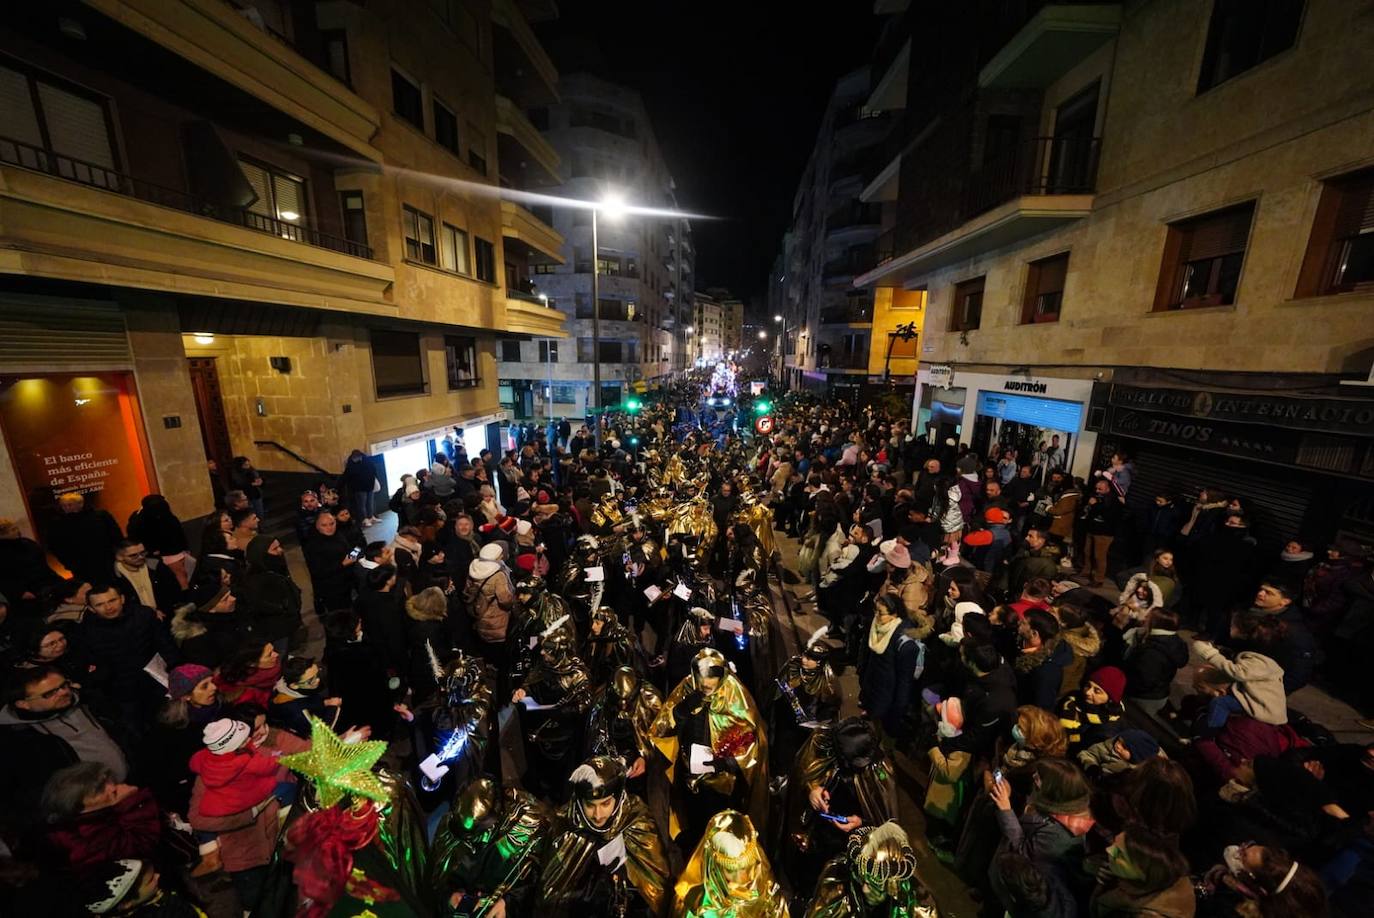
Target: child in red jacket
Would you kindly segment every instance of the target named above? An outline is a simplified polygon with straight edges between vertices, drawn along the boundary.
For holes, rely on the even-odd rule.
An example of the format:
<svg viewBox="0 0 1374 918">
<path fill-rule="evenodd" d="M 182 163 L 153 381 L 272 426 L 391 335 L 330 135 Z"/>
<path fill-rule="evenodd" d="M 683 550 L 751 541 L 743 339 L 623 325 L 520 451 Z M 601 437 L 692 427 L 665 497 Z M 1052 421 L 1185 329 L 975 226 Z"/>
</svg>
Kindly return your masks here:
<svg viewBox="0 0 1374 918">
<path fill-rule="evenodd" d="M 289 780 L 289 772 L 279 764 L 276 755 L 261 751 L 251 739 L 252 728 L 244 722 L 225 718 L 213 721 L 204 728 L 203 739 L 206 748 L 198 751 L 191 757 L 190 770 L 201 777 L 205 789 L 200 809 L 203 815 L 215 817 L 231 815 L 259 807 L 275 794 L 285 807 L 294 801 L 295 784 Z"/>
</svg>

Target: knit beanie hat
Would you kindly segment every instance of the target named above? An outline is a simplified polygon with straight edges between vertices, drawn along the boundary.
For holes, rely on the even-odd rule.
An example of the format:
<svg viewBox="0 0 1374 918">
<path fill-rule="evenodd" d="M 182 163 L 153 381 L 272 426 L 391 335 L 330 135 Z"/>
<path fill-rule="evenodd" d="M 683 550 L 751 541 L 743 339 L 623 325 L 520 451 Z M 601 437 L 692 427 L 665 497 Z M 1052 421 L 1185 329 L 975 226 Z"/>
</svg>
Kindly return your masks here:
<svg viewBox="0 0 1374 918">
<path fill-rule="evenodd" d="M 99 864 L 85 873 L 80 883 L 80 899 L 91 914 L 105 914 L 114 911 L 134 888 L 142 872 L 143 862 L 136 859 L 125 859 Z"/>
<path fill-rule="evenodd" d="M 964 724 L 964 718 L 961 700 L 957 697 L 951 697 L 943 700 L 939 706 L 940 717 L 942 721 L 948 723 L 957 731 L 962 731 Z"/>
<path fill-rule="evenodd" d="M 500 562 L 504 561 L 505 557 L 504 550 L 500 544 L 496 542 L 491 542 L 481 548 L 479 555 L 479 559 L 487 561 Z"/>
<path fill-rule="evenodd" d="M 1105 666 L 1096 670 L 1088 676 L 1086 681 L 1097 684 L 1108 696 L 1113 702 L 1120 702 L 1124 696 L 1126 684 L 1126 676 L 1122 670 L 1113 666 Z"/>
<path fill-rule="evenodd" d="M 198 664 L 184 664 L 174 668 L 169 675 L 168 689 L 171 700 L 178 700 L 190 694 L 198 684 L 206 678 L 212 675 L 212 671 L 206 667 Z"/>
<path fill-rule="evenodd" d="M 879 551 L 888 564 L 895 568 L 908 569 L 911 565 L 911 557 L 906 547 L 893 539 L 880 544 Z"/>
<path fill-rule="evenodd" d="M 222 718 L 211 722 L 204 727 L 202 738 L 205 746 L 212 754 L 222 755 L 237 751 L 248 739 L 251 732 L 249 725 L 241 721 L 226 718 Z"/>
<path fill-rule="evenodd" d="M 1116 738 L 1127 748 L 1132 764 L 1139 764 L 1159 754 L 1160 750 L 1159 744 L 1149 733 L 1140 729 L 1133 728 L 1122 731 Z"/>
</svg>

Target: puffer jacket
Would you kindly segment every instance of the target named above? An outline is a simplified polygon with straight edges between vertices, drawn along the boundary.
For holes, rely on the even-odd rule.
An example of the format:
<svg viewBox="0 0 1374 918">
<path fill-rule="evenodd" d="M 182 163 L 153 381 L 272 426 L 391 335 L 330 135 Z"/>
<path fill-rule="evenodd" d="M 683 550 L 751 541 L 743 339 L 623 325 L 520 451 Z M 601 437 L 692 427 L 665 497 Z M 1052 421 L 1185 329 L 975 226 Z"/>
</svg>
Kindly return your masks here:
<svg viewBox="0 0 1374 918">
<path fill-rule="evenodd" d="M 1233 680 L 1232 691 L 1246 713 L 1262 723 L 1279 725 L 1288 723 L 1282 667 L 1270 657 L 1251 651 L 1241 651 L 1232 661 L 1210 644 L 1197 642 L 1195 646 L 1200 657 Z"/>
<path fill-rule="evenodd" d="M 1068 645 L 1072 652 L 1072 660 L 1064 667 L 1060 691 L 1060 697 L 1076 689 L 1081 685 L 1088 662 L 1100 652 L 1102 644 L 1100 635 L 1091 624 L 1086 623 L 1076 628 L 1062 631 L 1060 637 L 1062 642 Z"/>
<path fill-rule="evenodd" d="M 1138 636 L 1142 633 L 1138 628 L 1127 633 L 1127 641 L 1131 645 L 1127 652 L 1122 667 L 1127 677 L 1127 697 L 1145 700 L 1157 700 L 1169 697 L 1172 683 L 1179 669 L 1188 663 L 1189 655 L 1188 645 L 1172 631 L 1154 631 L 1144 640 L 1134 641 L 1132 635 Z"/>
<path fill-rule="evenodd" d="M 505 641 L 510 611 L 515 606 L 516 598 L 509 574 L 503 567 L 480 580 L 470 576 L 464 594 L 473 620 L 474 632 L 480 639 L 489 643 L 496 643 Z"/>
</svg>

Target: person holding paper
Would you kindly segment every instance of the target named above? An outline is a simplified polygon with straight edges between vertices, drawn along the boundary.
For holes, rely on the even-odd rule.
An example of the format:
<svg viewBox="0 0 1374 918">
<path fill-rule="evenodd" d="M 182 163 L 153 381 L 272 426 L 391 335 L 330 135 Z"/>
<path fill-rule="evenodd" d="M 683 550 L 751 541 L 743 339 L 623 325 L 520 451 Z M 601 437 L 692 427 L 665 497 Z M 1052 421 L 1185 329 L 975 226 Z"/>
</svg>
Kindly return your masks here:
<svg viewBox="0 0 1374 918">
<path fill-rule="evenodd" d="M 647 765 L 654 753 L 650 730 L 662 706 L 662 698 L 659 691 L 630 666 L 620 666 L 611 677 L 609 683 L 600 688 L 593 699 L 588 718 L 586 742 L 588 755 L 607 755 L 620 759 L 626 766 L 628 779 L 637 790 L 646 786 Z"/>
<path fill-rule="evenodd" d="M 479 777 L 468 784 L 454 799 L 452 806 L 436 832 L 429 860 L 433 888 L 446 892 L 448 903 L 457 915 L 471 915 L 486 907 L 486 916 L 499 915 L 503 909 L 508 916 L 531 914 L 544 862 L 545 841 L 552 816 L 548 808 L 523 789 L 502 787 L 489 777 Z"/>
<path fill-rule="evenodd" d="M 894 820 L 875 827 L 863 827 L 851 833 L 845 851 L 828 862 L 819 876 L 806 918 L 864 918 L 899 915 L 911 918 L 938 918 L 940 913 L 934 897 L 918 875 L 916 856 L 905 831 Z"/>
<path fill-rule="evenodd" d="M 521 704 L 527 697 L 533 700 L 535 707 L 521 712 L 521 721 L 529 741 L 531 789 L 546 795 L 559 794 L 568 775 L 575 766 L 582 746 L 582 732 L 592 689 L 586 664 L 577 656 L 574 642 L 563 621 L 558 621 L 543 632 L 539 645 L 539 657 L 511 698 L 512 703 Z"/>
<path fill-rule="evenodd" d="M 767 747 L 760 714 L 749 692 L 730 669 L 720 651 L 708 648 L 700 650 L 692 662 L 691 673 L 673 689 L 654 723 L 652 731 L 655 745 L 667 761 L 671 792 L 670 835 L 686 850 L 692 850 L 712 814 L 727 808 L 747 807 L 759 825 L 765 825 L 768 807 Z M 710 751 L 704 759 L 700 746 Z"/>
<path fill-rule="evenodd" d="M 558 812 L 552 826 L 537 911 L 541 918 L 561 918 L 585 915 L 609 915 L 642 918 L 661 915 L 668 895 L 669 868 L 656 823 L 642 799 L 626 791 L 626 772 L 618 759 L 597 755 L 575 769 L 569 779 L 573 798 Z"/>
</svg>

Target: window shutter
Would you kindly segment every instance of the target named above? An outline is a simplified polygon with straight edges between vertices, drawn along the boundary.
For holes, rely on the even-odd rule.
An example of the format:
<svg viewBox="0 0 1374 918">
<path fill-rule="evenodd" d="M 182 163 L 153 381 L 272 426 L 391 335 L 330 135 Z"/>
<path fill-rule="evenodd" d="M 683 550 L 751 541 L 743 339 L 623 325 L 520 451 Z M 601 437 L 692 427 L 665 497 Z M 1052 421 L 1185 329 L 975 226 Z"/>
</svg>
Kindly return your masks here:
<svg viewBox="0 0 1374 918">
<path fill-rule="evenodd" d="M 1253 203 L 1245 206 L 1208 215 L 1191 222 L 1186 231 L 1181 250 L 1181 261 L 1185 263 L 1218 257 L 1244 251 L 1245 249 L 1254 208 Z"/>
<path fill-rule="evenodd" d="M 293 213 L 297 216 L 289 221 L 297 225 L 305 225 L 307 216 L 303 183 L 285 176 L 271 175 L 276 211 L 272 216 L 282 219 L 288 219 L 282 214 Z"/>
<path fill-rule="evenodd" d="M 256 199 L 253 203 L 246 207 L 250 212 L 273 218 L 270 179 L 266 171 L 260 167 L 250 162 L 240 161 L 240 168 L 252 189 Z"/>
<path fill-rule="evenodd" d="M 37 147 L 44 146 L 36 113 L 33 106 L 27 76 L 10 68 L 0 67 L 0 135 Z M 25 162 L 30 166 L 35 164 Z"/>
<path fill-rule="evenodd" d="M 1036 263 L 1036 286 L 1035 293 L 1037 297 L 1052 293 L 1060 293 L 1064 290 L 1068 259 L 1068 255 L 1046 259 Z"/>
<path fill-rule="evenodd" d="M 38 91 L 52 146 L 56 152 L 109 169 L 115 168 L 104 105 L 40 82 Z"/>
<path fill-rule="evenodd" d="M 1342 182 L 1340 190 L 1341 197 L 1335 225 L 1335 238 L 1342 239 L 1365 233 L 1374 232 L 1374 170 L 1367 170 Z"/>
</svg>

